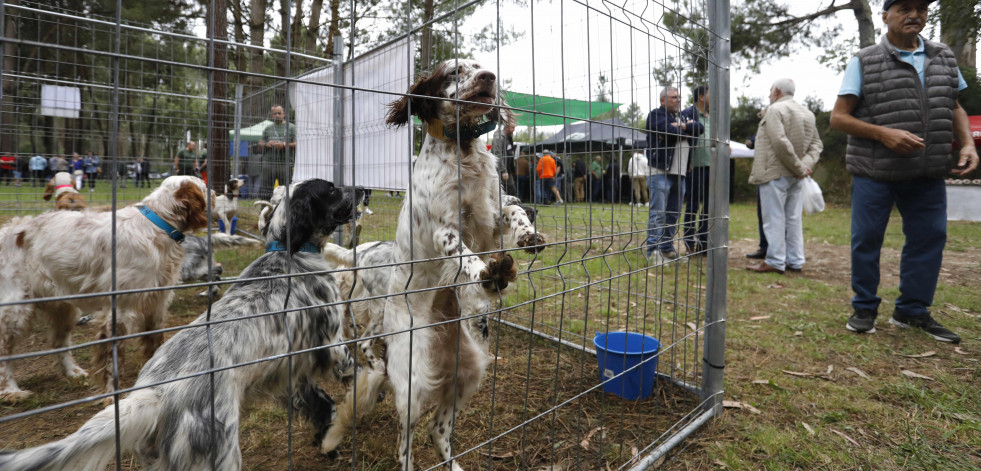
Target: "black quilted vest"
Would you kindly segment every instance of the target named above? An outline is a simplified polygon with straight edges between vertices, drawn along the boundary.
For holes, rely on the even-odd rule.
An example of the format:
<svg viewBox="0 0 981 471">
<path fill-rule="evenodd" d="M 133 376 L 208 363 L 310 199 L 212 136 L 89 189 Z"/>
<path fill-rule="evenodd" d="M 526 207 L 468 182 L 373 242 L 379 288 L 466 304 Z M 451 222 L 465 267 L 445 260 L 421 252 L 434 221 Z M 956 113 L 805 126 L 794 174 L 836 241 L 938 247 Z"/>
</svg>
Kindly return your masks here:
<svg viewBox="0 0 981 471">
<path fill-rule="evenodd" d="M 952 166 L 953 110 L 957 99 L 958 71 L 954 55 L 946 45 L 923 39 L 926 56 L 924 65 L 925 79 L 922 83 L 913 66 L 900 60 L 899 54 L 884 35 L 880 44 L 864 48 L 857 53 L 862 71 L 862 97 L 852 114 L 857 118 L 869 123 L 908 131 L 925 139 L 925 148 L 906 155 L 896 154 L 877 141 L 849 136 L 846 154 L 846 167 L 851 174 L 881 181 L 901 181 L 922 178 L 941 178 L 948 174 Z"/>
</svg>

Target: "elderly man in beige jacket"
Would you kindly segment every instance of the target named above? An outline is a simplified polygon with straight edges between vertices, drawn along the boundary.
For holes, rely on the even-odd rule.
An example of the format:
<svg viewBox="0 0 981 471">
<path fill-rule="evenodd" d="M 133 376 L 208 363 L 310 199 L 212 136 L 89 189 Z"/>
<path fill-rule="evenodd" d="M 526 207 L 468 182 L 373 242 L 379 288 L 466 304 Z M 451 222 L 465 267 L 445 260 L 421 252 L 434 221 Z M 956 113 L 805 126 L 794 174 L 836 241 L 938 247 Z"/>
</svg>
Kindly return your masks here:
<svg viewBox="0 0 981 471">
<path fill-rule="evenodd" d="M 776 80 L 771 88 L 769 98 L 771 105 L 763 112 L 757 133 L 754 162 L 749 182 L 759 185 L 764 232 L 769 243 L 765 260 L 757 265 L 747 267 L 748 270 L 760 273 L 774 272 L 783 274 L 785 270 L 799 273 L 805 261 L 802 225 L 802 214 L 801 181 L 812 173 L 812 169 L 818 160 L 823 147 L 816 128 L 814 114 L 793 100 L 795 85 L 791 79 L 784 78 Z"/>
</svg>

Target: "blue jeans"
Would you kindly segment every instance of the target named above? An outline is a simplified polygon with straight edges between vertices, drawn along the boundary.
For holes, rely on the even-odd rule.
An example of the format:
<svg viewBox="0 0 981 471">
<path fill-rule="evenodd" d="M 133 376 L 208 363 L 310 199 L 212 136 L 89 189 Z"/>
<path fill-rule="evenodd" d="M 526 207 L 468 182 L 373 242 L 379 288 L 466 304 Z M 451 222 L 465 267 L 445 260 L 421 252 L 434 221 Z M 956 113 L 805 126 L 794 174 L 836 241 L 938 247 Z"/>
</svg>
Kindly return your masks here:
<svg viewBox="0 0 981 471">
<path fill-rule="evenodd" d="M 646 250 L 649 255 L 655 248 L 663 252 L 668 252 L 674 250 L 672 241 L 676 232 L 680 213 L 680 203 L 685 190 L 685 177 L 680 175 L 650 175 L 648 179 L 648 186 L 651 203 L 647 228 Z"/>
<path fill-rule="evenodd" d="M 805 262 L 802 226 L 802 216 L 801 179 L 785 176 L 769 182 L 759 185 L 760 202 L 764 231 L 769 243 L 765 261 L 768 265 L 783 271 L 788 267 L 801 268 Z"/>
<path fill-rule="evenodd" d="M 517 188 L 518 196 L 521 201 L 529 202 L 529 188 L 530 178 L 527 176 L 517 176 Z"/>
<path fill-rule="evenodd" d="M 708 209 L 709 177 L 710 167 L 704 166 L 702 167 L 693 167 L 686 177 L 685 206 L 684 241 L 689 250 L 698 246 L 707 247 L 708 233 Z"/>
<path fill-rule="evenodd" d="M 894 182 L 882 182 L 856 176 L 853 179 L 852 196 L 851 255 L 852 269 L 853 307 L 857 309 L 877 309 L 881 301 L 877 294 L 880 277 L 880 253 L 890 214 L 894 204 L 900 212 L 905 242 L 901 253 L 899 295 L 894 308 L 906 315 L 925 315 L 933 302 L 939 275 L 946 238 L 946 192 L 944 179 L 930 179 Z"/>
</svg>

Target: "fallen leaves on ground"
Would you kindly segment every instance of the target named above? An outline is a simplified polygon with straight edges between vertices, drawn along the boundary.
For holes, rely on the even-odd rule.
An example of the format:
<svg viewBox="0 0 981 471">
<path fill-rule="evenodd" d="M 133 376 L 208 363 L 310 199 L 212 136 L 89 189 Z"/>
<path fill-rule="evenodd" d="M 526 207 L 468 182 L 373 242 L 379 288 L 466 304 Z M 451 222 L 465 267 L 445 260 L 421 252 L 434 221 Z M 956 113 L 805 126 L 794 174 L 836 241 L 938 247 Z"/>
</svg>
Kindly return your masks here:
<svg viewBox="0 0 981 471">
<path fill-rule="evenodd" d="M 807 431 L 811 436 L 816 435 L 816 433 L 810 425 L 805 422 L 801 422 L 802 425 Z"/>
<path fill-rule="evenodd" d="M 955 353 L 962 355 L 968 355 L 969 353 L 965 351 L 961 348 L 959 347 L 955 347 L 954 349 Z"/>
<path fill-rule="evenodd" d="M 870 380 L 871 378 L 869 375 L 862 370 L 858 368 L 854 367 L 849 367 L 845 369 L 849 371 L 850 371 L 865 379 Z"/>
<path fill-rule="evenodd" d="M 584 439 L 580 442 L 580 446 L 585 449 L 588 449 L 590 441 L 594 434 L 603 430 L 603 426 L 597 427 L 591 430 Z M 605 437 L 605 430 L 601 435 L 601 437 Z"/>
<path fill-rule="evenodd" d="M 842 437 L 852 444 L 856 446 L 860 446 L 858 443 L 847 435 L 837 430 L 833 429 L 831 429 L 832 432 Z"/>
<path fill-rule="evenodd" d="M 761 414 L 760 410 L 748 404 L 736 401 L 724 400 L 723 403 L 723 408 L 731 408 L 744 409 L 749 411 L 755 414 Z"/>
<path fill-rule="evenodd" d="M 748 319 L 750 321 L 757 321 L 762 320 L 769 319 L 772 317 L 770 316 L 755 316 Z"/>
<path fill-rule="evenodd" d="M 910 358 L 925 358 L 929 357 L 934 356 L 936 355 L 936 351 L 929 351 L 919 354 L 896 354 L 896 355 L 905 357 Z"/>
<path fill-rule="evenodd" d="M 933 381 L 935 380 L 931 377 L 927 376 L 914 372 L 910 370 L 904 370 L 901 370 L 902 374 L 908 377 L 915 378 L 923 379 Z"/>
</svg>

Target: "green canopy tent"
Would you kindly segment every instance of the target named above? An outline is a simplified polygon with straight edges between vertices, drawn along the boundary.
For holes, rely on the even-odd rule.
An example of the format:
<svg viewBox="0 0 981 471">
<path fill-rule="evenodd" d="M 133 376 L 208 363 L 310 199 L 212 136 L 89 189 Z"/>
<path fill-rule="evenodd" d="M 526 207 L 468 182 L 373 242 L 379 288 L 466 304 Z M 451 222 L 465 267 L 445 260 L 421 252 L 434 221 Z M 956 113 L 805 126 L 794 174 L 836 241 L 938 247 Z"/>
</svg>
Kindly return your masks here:
<svg viewBox="0 0 981 471">
<path fill-rule="evenodd" d="M 240 147 L 238 157 L 244 157 L 249 155 L 248 149 L 250 144 L 261 140 L 263 131 L 268 125 L 272 124 L 272 121 L 266 119 L 252 126 L 240 129 L 239 131 Z M 235 136 L 235 130 L 231 129 L 229 132 L 229 142 L 234 144 Z M 234 145 L 230 145 L 229 148 L 230 155 L 232 155 Z"/>
<path fill-rule="evenodd" d="M 620 103 L 578 100 L 527 94 L 518 92 L 504 91 L 505 100 L 516 112 L 517 126 L 542 126 L 565 125 L 572 121 L 586 120 L 610 111 L 620 106 Z"/>
<path fill-rule="evenodd" d="M 621 106 L 620 103 L 578 100 L 527 94 L 518 92 L 504 91 L 505 101 L 515 111 L 517 126 L 545 126 L 564 125 L 574 121 L 587 120 Z M 415 124 L 421 124 L 417 117 L 412 117 Z"/>
</svg>

